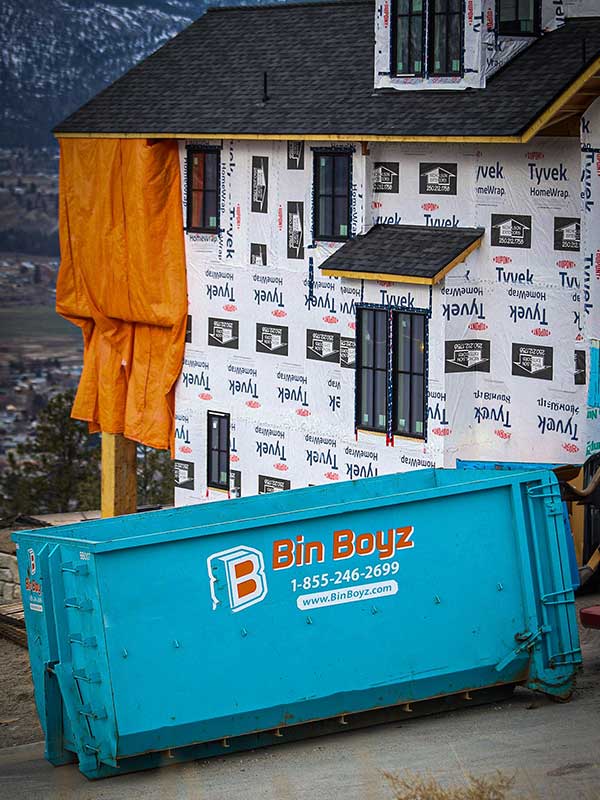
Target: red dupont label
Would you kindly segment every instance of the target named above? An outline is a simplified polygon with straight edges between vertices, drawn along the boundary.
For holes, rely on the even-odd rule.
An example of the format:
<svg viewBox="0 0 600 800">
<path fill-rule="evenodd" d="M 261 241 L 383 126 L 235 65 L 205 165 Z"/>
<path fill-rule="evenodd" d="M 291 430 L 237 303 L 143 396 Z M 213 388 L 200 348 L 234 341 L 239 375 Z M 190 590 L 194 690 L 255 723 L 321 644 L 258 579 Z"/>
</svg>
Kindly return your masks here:
<svg viewBox="0 0 600 800">
<path fill-rule="evenodd" d="M 236 204 L 236 227 L 239 229 L 241 226 L 241 208 L 240 204 Z"/>
<path fill-rule="evenodd" d="M 596 278 L 600 280 L 600 251 L 596 251 L 595 258 L 595 270 Z"/>
<path fill-rule="evenodd" d="M 246 406 L 250 408 L 255 409 L 260 408 L 261 406 L 260 402 L 259 402 L 255 400 L 250 400 L 246 401 Z"/>
<path fill-rule="evenodd" d="M 495 29 L 494 16 L 492 8 L 488 8 L 486 16 L 487 31 L 491 31 Z"/>
<path fill-rule="evenodd" d="M 468 0 L 467 7 L 467 17 L 468 23 L 471 27 L 473 23 L 473 18 L 474 14 L 473 9 L 473 0 Z"/>
<path fill-rule="evenodd" d="M 329 472 L 324 473 L 324 477 L 325 477 L 329 480 L 335 481 L 339 480 L 339 474 L 331 471 Z"/>
<path fill-rule="evenodd" d="M 231 454 L 230 457 L 230 462 L 236 463 L 240 460 L 239 456 L 235 454 Z"/>
<path fill-rule="evenodd" d="M 335 316 L 331 315 L 327 315 L 322 318 L 324 323 L 331 324 L 337 324 L 338 320 Z"/>
<path fill-rule="evenodd" d="M 447 436 L 451 434 L 451 429 L 447 427 L 441 428 L 440 427 L 432 429 L 432 433 L 437 436 Z"/>
<path fill-rule="evenodd" d="M 539 151 L 531 151 L 526 154 L 526 158 L 529 160 L 539 160 L 544 159 L 545 156 L 543 152 Z"/>
<path fill-rule="evenodd" d="M 427 202 L 429 203 L 423 203 L 421 206 L 422 210 L 427 211 L 434 211 L 439 209 L 439 205 L 435 203 Z"/>
<path fill-rule="evenodd" d="M 276 470 L 281 471 L 287 471 L 288 469 L 288 465 L 280 462 L 278 462 L 273 465 Z"/>
<path fill-rule="evenodd" d="M 233 304 L 226 304 L 223 306 L 223 310 L 230 313 L 237 311 L 237 306 Z"/>
<path fill-rule="evenodd" d="M 570 269 L 574 268 L 576 265 L 575 261 L 569 260 L 560 260 L 556 262 L 558 268 L 563 269 Z"/>
<path fill-rule="evenodd" d="M 389 281 L 378 281 L 376 282 L 378 286 L 387 287 L 391 286 L 393 284 Z"/>
<path fill-rule="evenodd" d="M 281 231 L 283 228 L 283 207 L 280 205 L 278 208 L 277 221 L 278 219 L 278 229 Z"/>
<path fill-rule="evenodd" d="M 199 399 L 206 401 L 212 400 L 212 395 L 207 392 L 203 392 L 205 393 L 201 393 L 198 395 Z"/>
<path fill-rule="evenodd" d="M 498 255 L 493 258 L 493 261 L 498 264 L 507 264 L 512 263 L 512 258 L 509 257 L 504 255 Z"/>
<path fill-rule="evenodd" d="M 383 18 L 385 30 L 389 27 L 390 9 L 388 0 L 385 0 L 383 11 Z"/>
<path fill-rule="evenodd" d="M 469 324 L 468 328 L 475 331 L 483 331 L 488 329 L 488 325 L 486 323 L 482 322 L 477 322 L 477 321 Z"/>
<path fill-rule="evenodd" d="M 372 204 L 371 203 L 373 209 L 377 209 L 381 208 L 383 204 L 381 202 L 377 201 L 373 201 Z"/>
<path fill-rule="evenodd" d="M 579 447 L 576 445 L 572 443 L 563 443 L 562 448 L 566 451 L 570 453 L 574 453 L 579 452 Z"/>
<path fill-rule="evenodd" d="M 179 449 L 181 453 L 188 454 L 192 453 L 193 452 L 192 448 L 188 445 L 182 445 Z"/>
<path fill-rule="evenodd" d="M 536 336 L 541 337 L 546 337 L 551 335 L 551 331 L 545 328 L 542 328 L 539 327 L 532 329 L 531 333 Z"/>
<path fill-rule="evenodd" d="M 300 416 L 305 417 L 310 416 L 311 414 L 310 410 L 306 408 L 299 408 L 297 409 L 296 410 L 296 414 Z"/>
<path fill-rule="evenodd" d="M 503 429 L 496 429 L 494 432 L 497 437 L 502 439 L 507 440 L 511 438 L 511 433 L 506 431 Z"/>
<path fill-rule="evenodd" d="M 281 309 L 276 309 L 271 312 L 273 316 L 278 318 L 282 318 L 287 316 L 287 312 L 285 310 Z"/>
<path fill-rule="evenodd" d="M 353 321 L 349 322 L 348 323 L 348 328 L 355 330 L 356 328 L 356 323 Z"/>
</svg>

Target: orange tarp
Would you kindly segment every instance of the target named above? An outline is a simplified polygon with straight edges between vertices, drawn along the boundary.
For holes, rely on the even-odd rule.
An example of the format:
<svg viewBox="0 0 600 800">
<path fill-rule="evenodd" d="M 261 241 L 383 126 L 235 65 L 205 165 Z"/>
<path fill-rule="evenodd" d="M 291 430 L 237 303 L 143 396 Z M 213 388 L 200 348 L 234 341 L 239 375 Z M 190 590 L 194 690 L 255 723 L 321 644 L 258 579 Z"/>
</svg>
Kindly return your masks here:
<svg viewBox="0 0 600 800">
<path fill-rule="evenodd" d="M 182 366 L 187 312 L 187 298 L 180 176 L 177 143 L 169 142 L 148 143 L 138 139 L 61 139 L 59 221 L 61 261 L 57 284 L 57 312 L 81 328 L 84 336 L 84 365 L 71 416 L 89 422 L 90 430 L 117 433 L 155 448 L 172 448 L 174 425 L 174 385 Z"/>
</svg>

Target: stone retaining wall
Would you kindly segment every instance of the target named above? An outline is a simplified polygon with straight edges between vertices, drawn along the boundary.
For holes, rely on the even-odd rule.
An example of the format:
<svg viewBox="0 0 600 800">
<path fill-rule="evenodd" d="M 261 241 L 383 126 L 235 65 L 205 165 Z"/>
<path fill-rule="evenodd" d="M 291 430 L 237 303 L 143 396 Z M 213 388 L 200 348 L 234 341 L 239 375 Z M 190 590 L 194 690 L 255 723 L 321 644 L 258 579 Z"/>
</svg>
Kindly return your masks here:
<svg viewBox="0 0 600 800">
<path fill-rule="evenodd" d="M 0 552 L 0 604 L 17 601 L 21 599 L 21 595 L 16 556 L 4 552 Z"/>
</svg>

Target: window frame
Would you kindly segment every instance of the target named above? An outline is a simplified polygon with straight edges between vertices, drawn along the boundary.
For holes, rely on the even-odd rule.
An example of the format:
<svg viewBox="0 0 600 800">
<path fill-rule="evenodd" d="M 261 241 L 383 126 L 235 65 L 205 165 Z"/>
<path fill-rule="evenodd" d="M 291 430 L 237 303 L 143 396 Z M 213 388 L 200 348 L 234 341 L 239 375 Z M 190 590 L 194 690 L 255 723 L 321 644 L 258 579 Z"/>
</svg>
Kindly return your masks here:
<svg viewBox="0 0 600 800">
<path fill-rule="evenodd" d="M 351 238 L 352 200 L 352 160 L 353 152 L 348 150 L 314 149 L 313 155 L 313 241 L 338 242 L 345 242 Z M 320 191 L 320 161 L 321 157 L 333 157 L 334 161 L 341 158 L 347 159 L 348 165 L 348 183 L 346 195 L 335 194 L 335 166 L 332 175 L 332 185 L 331 200 L 333 205 L 332 212 L 332 221 L 335 211 L 335 198 L 345 196 L 347 200 L 347 236 L 338 236 L 322 234 L 319 227 L 320 209 L 320 199 L 323 195 Z"/>
<path fill-rule="evenodd" d="M 534 4 L 534 8 L 533 31 L 529 32 L 518 32 L 502 30 L 500 14 L 500 7 L 503 0 L 496 0 L 496 28 L 498 36 L 504 36 L 512 38 L 535 38 L 541 36 L 541 15 L 542 13 L 540 0 L 533 0 Z"/>
<path fill-rule="evenodd" d="M 460 78 L 464 77 L 464 38 L 465 16 L 465 7 L 464 0 L 460 0 L 459 5 L 459 11 L 456 12 L 447 10 L 440 13 L 435 10 L 436 0 L 423 0 L 428 3 L 427 10 L 427 75 L 433 77 L 447 77 Z M 460 21 L 460 39 L 459 43 L 460 63 L 458 71 L 435 71 L 434 45 L 434 33 L 435 17 L 444 16 L 446 23 L 446 60 L 448 63 L 448 56 L 450 37 L 448 33 L 448 22 L 452 16 L 458 16 Z"/>
<path fill-rule="evenodd" d="M 220 228 L 220 210 L 221 188 L 220 174 L 221 158 L 220 148 L 216 147 L 196 145 L 189 145 L 186 149 L 186 166 L 187 172 L 186 179 L 186 231 L 192 233 L 209 233 L 214 234 L 219 232 Z M 204 188 L 200 190 L 193 188 L 193 157 L 199 153 L 204 154 L 216 155 L 216 182 L 215 189 L 208 189 Z M 205 195 L 207 191 L 216 193 L 216 222 L 215 226 L 195 226 L 192 224 L 193 204 L 193 192 L 201 192 Z"/>
<path fill-rule="evenodd" d="M 398 58 L 398 17 L 400 16 L 398 12 L 398 0 L 392 0 L 392 15 L 390 28 L 391 34 L 391 38 L 390 73 L 396 77 L 426 77 L 426 63 L 427 59 L 426 44 L 427 10 L 427 4 L 428 0 L 422 0 L 423 7 L 421 12 L 415 13 L 412 9 L 413 0 L 409 0 L 411 10 L 405 16 L 410 20 L 416 16 L 421 16 L 421 38 L 422 68 L 420 72 L 398 72 L 397 68 Z M 409 28 L 409 55 L 410 53 L 410 26 Z"/>
<path fill-rule="evenodd" d="M 207 468 L 206 472 L 207 484 L 206 488 L 230 492 L 230 480 L 231 476 L 230 461 L 231 417 L 229 413 L 214 411 L 207 411 L 207 429 L 206 460 Z M 227 449 L 223 451 L 219 445 L 216 449 L 220 457 L 224 453 L 226 457 L 227 471 L 226 483 L 224 483 L 219 480 L 211 481 L 211 453 L 216 451 L 211 445 L 211 417 L 226 421 L 227 429 Z M 220 425 L 219 426 L 219 439 L 221 434 Z"/>
<path fill-rule="evenodd" d="M 368 304 L 357 305 L 356 317 L 355 408 L 355 429 L 391 438 L 396 437 L 411 440 L 427 441 L 428 417 L 428 405 L 427 401 L 428 383 L 429 333 L 429 313 L 423 309 L 412 311 Z M 411 375 L 410 411 L 412 417 L 412 377 L 422 378 L 423 414 L 423 433 L 398 430 L 396 424 L 398 397 L 398 385 L 395 378 L 400 371 L 398 367 L 398 355 L 394 349 L 399 320 L 403 316 L 411 317 L 411 332 L 414 317 L 418 316 L 423 318 L 423 373 L 412 371 L 412 343 L 410 350 L 410 370 L 401 372 Z M 384 428 L 364 424 L 361 419 L 362 391 L 362 370 L 366 368 L 375 371 L 375 367 L 362 367 L 362 341 L 363 321 L 362 316 L 364 311 L 374 311 L 386 314 L 386 423 Z M 389 401 L 390 387 L 392 396 L 391 405 Z M 375 385 L 373 381 L 373 399 L 375 396 Z"/>
</svg>

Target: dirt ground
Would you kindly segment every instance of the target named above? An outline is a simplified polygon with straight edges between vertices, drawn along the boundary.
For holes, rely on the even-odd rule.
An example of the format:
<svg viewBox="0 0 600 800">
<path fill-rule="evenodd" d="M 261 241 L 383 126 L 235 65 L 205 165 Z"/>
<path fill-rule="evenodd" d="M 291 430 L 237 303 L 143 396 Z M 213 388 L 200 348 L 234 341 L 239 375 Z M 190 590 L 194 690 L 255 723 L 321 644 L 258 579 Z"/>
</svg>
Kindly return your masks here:
<svg viewBox="0 0 600 800">
<path fill-rule="evenodd" d="M 43 734 L 39 724 L 34 701 L 28 651 L 15 643 L 0 637 L 0 748 L 43 740 Z"/>
</svg>

